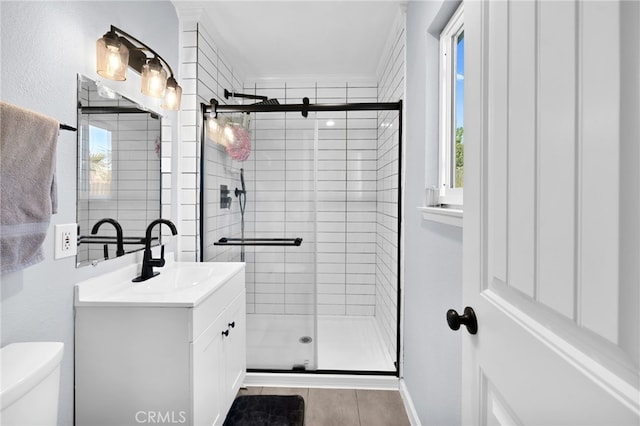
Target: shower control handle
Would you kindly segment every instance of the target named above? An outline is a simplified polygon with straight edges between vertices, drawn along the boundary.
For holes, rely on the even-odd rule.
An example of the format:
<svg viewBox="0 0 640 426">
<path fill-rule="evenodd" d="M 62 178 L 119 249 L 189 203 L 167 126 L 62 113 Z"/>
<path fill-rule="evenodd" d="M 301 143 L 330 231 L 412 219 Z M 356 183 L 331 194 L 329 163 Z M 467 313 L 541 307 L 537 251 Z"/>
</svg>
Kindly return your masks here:
<svg viewBox="0 0 640 426">
<path fill-rule="evenodd" d="M 460 315 L 453 309 L 448 310 L 446 316 L 449 327 L 453 330 L 458 330 L 461 325 L 466 325 L 467 330 L 470 334 L 475 335 L 478 329 L 477 320 L 474 310 L 470 307 L 465 307 L 463 315 Z"/>
<path fill-rule="evenodd" d="M 228 323 L 228 325 L 229 327 L 234 328 L 235 328 L 235 321 L 234 321 L 230 323 Z"/>
<path fill-rule="evenodd" d="M 224 335 L 226 338 L 229 334 L 229 331 L 228 329 L 222 332 L 223 337 Z"/>
</svg>

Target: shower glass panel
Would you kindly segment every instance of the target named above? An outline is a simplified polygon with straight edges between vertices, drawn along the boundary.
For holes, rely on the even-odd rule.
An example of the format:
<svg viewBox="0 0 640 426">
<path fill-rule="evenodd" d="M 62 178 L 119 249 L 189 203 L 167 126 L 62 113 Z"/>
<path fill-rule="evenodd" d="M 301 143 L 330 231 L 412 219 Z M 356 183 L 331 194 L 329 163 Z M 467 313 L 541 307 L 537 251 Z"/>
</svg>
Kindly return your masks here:
<svg viewBox="0 0 640 426">
<path fill-rule="evenodd" d="M 345 112 L 318 112 L 317 210 L 318 248 L 317 256 L 318 326 L 318 370 L 385 372 L 395 372 L 397 319 L 397 261 L 397 178 L 398 140 L 396 111 L 349 111 Z M 392 134 L 392 122 L 396 123 L 395 140 Z"/>
<path fill-rule="evenodd" d="M 253 290 L 248 299 L 247 367 L 253 369 L 284 370 L 316 370 L 315 257 L 316 246 L 315 235 L 315 183 L 314 158 L 315 120 L 303 118 L 299 113 L 265 113 L 252 115 L 253 152 L 250 159 L 243 163 L 248 188 L 255 188 L 248 195 L 245 219 L 245 233 L 247 238 L 302 238 L 301 246 L 245 246 L 245 257 L 247 264 L 247 287 Z"/>
<path fill-rule="evenodd" d="M 267 112 L 251 114 L 252 155 L 244 162 L 231 161 L 220 146 L 207 141 L 204 151 L 204 261 L 240 261 L 240 247 L 212 245 L 221 238 L 240 238 L 241 216 L 234 188 L 240 186 L 240 168 L 244 170 L 247 192 L 245 215 L 245 238 L 303 238 L 301 246 L 244 246 L 247 289 L 247 366 L 249 370 L 367 372 L 392 375 L 397 373 L 399 188 L 400 156 L 400 119 L 397 110 L 370 111 L 310 112 L 306 119 L 298 112 Z M 232 201 L 229 209 L 221 209 L 219 185 L 228 185 Z"/>
</svg>

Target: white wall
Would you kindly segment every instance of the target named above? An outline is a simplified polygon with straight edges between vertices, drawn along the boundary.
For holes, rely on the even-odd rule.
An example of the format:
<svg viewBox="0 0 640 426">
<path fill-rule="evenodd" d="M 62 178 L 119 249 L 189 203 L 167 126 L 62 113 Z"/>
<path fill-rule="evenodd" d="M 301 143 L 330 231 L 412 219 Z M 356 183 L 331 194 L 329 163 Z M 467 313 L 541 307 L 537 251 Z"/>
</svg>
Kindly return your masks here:
<svg viewBox="0 0 640 426">
<path fill-rule="evenodd" d="M 425 221 L 416 207 L 423 206 L 425 184 L 432 185 L 437 182 L 438 152 L 438 37 L 440 30 L 457 5 L 455 1 L 433 1 L 429 2 L 409 2 L 406 15 L 406 126 L 405 149 L 404 219 L 403 223 L 405 239 L 404 256 L 405 261 L 404 280 L 404 380 L 422 425 L 453 425 L 461 423 L 461 333 L 448 330 L 445 318 L 446 311 L 452 307 L 460 312 L 462 272 L 462 229 Z"/>
<path fill-rule="evenodd" d="M 4 1 L 0 3 L 1 27 L 1 85 L 0 96 L 2 100 L 51 116 L 64 123 L 76 126 L 76 90 L 78 73 L 97 79 L 95 71 L 95 41 L 114 24 L 150 45 L 171 64 L 177 64 L 178 52 L 178 21 L 173 5 L 169 2 L 142 2 L 12 2 Z M 76 270 L 74 258 L 53 260 L 53 224 L 76 222 L 76 134 L 71 132 L 61 131 L 57 150 L 58 214 L 54 215 L 44 246 L 45 261 L 26 269 L 1 276 L 1 345 L 22 341 L 60 341 L 65 343 L 65 354 L 62 367 L 59 424 L 68 425 L 73 424 L 73 285 L 77 281 L 134 260 L 135 255 L 102 264 L 96 268 L 89 267 Z M 159 104 L 139 94 L 139 77 L 132 72 L 127 82 L 108 82 L 104 83 L 131 99 L 160 112 Z M 168 135 L 167 139 L 177 140 L 174 135 Z"/>
</svg>

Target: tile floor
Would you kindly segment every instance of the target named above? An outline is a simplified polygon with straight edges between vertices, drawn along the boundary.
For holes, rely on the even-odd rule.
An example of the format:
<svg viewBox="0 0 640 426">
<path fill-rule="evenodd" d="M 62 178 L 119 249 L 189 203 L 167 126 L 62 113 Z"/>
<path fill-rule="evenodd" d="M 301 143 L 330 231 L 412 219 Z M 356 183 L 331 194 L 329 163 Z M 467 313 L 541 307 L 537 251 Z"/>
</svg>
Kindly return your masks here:
<svg viewBox="0 0 640 426">
<path fill-rule="evenodd" d="M 301 395 L 305 401 L 305 426 L 409 426 L 410 423 L 401 398 L 399 392 L 387 390 L 334 389 L 312 388 L 247 387 L 240 390 L 239 395 Z"/>
</svg>

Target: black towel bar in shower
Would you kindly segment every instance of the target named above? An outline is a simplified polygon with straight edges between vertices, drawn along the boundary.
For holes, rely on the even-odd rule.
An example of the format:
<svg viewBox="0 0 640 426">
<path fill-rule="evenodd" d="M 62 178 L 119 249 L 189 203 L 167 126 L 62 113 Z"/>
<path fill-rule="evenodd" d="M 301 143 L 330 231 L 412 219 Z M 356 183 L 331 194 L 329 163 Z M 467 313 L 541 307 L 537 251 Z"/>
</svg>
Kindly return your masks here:
<svg viewBox="0 0 640 426">
<path fill-rule="evenodd" d="M 223 245 L 246 246 L 300 246 L 303 240 L 302 238 L 247 238 L 243 239 L 239 238 L 221 238 L 219 241 L 214 243 L 214 245 Z"/>
</svg>

